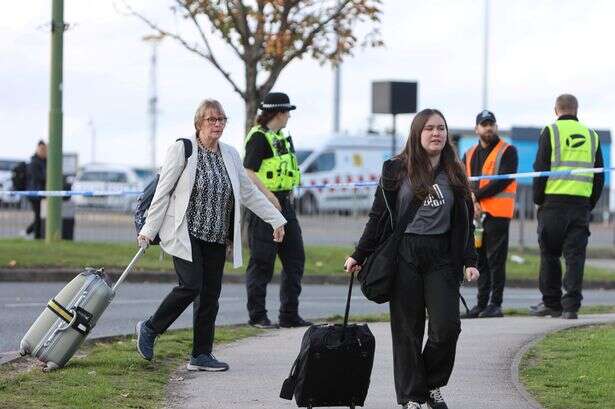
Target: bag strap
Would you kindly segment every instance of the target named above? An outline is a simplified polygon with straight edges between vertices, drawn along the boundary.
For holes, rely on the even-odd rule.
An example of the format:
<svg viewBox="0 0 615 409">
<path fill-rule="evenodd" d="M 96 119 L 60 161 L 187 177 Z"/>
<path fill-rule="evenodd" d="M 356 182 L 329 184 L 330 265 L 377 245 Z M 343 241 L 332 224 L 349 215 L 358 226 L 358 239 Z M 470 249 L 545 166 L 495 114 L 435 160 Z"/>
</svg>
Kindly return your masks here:
<svg viewBox="0 0 615 409">
<path fill-rule="evenodd" d="M 184 156 L 186 161 L 192 154 L 193 148 L 191 140 L 190 140 L 186 138 L 179 138 L 175 141 L 177 142 L 181 140 L 183 142 L 184 146 Z"/>
<path fill-rule="evenodd" d="M 405 211 L 399 221 L 399 222 L 395 228 L 394 234 L 401 234 L 407 228 L 408 224 L 412 222 L 419 208 L 421 207 L 422 201 L 415 196 L 414 196 L 409 206 Z"/>
<path fill-rule="evenodd" d="M 182 170 L 179 175 L 170 193 L 171 194 L 174 192 L 181 177 L 187 166 L 188 160 L 192 154 L 193 149 L 192 144 L 192 142 L 188 139 L 184 138 L 180 138 L 175 141 L 177 142 L 181 140 L 183 142 L 184 146 L 184 153 L 185 161 Z"/>
</svg>

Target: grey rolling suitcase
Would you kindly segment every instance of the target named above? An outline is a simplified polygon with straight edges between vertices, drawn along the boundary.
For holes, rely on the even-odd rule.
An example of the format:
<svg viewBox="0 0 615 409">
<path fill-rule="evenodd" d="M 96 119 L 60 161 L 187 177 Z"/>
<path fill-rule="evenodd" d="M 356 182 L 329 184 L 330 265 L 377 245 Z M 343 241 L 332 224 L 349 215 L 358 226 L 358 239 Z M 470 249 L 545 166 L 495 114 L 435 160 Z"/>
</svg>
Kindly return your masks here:
<svg viewBox="0 0 615 409">
<path fill-rule="evenodd" d="M 20 354 L 33 356 L 46 364 L 44 370 L 51 370 L 63 367 L 78 349 L 97 322 L 114 297 L 118 286 L 123 282 L 126 276 L 132 269 L 145 250 L 141 247 L 113 287 L 102 269 L 98 270 L 87 268 L 66 285 L 49 303 L 24 336 L 20 344 Z"/>
</svg>

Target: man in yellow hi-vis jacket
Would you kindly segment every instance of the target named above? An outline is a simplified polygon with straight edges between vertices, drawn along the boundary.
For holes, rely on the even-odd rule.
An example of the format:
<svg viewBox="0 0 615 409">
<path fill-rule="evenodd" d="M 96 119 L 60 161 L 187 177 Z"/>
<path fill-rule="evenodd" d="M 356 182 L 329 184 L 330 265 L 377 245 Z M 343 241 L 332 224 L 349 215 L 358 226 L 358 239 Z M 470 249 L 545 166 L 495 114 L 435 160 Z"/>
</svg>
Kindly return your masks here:
<svg viewBox="0 0 615 409">
<path fill-rule="evenodd" d="M 538 223 L 538 238 L 541 254 L 539 281 L 543 302 L 530 308 L 530 315 L 560 317 L 574 320 L 581 305 L 583 273 L 589 233 L 590 214 L 600 197 L 604 183 L 604 173 L 583 173 L 570 175 L 534 178 L 534 202 L 539 206 L 537 215 Z M 577 99 L 573 95 L 563 94 L 557 98 L 555 106 L 556 121 L 543 129 L 539 141 L 539 146 L 534 165 L 534 171 L 556 171 L 599 167 L 603 167 L 603 160 L 598 133 L 578 121 L 577 115 L 578 107 Z M 567 268 L 563 278 L 564 293 L 562 296 L 562 274 L 560 258 L 563 254 Z"/>
</svg>

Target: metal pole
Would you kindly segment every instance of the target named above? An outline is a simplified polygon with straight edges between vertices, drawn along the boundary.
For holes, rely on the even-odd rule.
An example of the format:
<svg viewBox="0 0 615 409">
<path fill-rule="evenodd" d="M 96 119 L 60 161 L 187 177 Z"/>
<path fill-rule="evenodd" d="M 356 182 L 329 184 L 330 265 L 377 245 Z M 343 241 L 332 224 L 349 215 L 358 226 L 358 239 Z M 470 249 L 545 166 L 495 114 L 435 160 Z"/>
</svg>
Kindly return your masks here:
<svg viewBox="0 0 615 409">
<path fill-rule="evenodd" d="M 157 54 L 157 42 L 152 42 L 152 50 L 150 71 L 151 91 L 149 102 L 150 126 L 151 148 L 151 165 L 152 171 L 156 171 L 156 141 L 157 119 L 157 89 L 156 76 Z"/>
<path fill-rule="evenodd" d="M 484 15 L 484 50 L 483 73 L 483 92 L 482 101 L 483 109 L 487 109 L 488 101 L 488 66 L 489 32 L 489 0 L 485 0 Z"/>
<path fill-rule="evenodd" d="M 96 162 L 96 131 L 94 123 L 92 119 L 90 119 L 88 123 L 89 127 L 90 127 L 91 137 L 91 162 L 94 163 Z"/>
<path fill-rule="evenodd" d="M 334 101 L 333 124 L 333 130 L 335 134 L 339 133 L 340 129 L 340 99 L 341 77 L 341 68 L 339 63 L 334 66 Z"/>
<path fill-rule="evenodd" d="M 396 143 L 396 114 L 393 114 L 392 117 L 392 122 L 393 120 L 392 127 L 392 136 L 391 134 L 392 140 L 392 150 L 391 157 L 394 157 L 396 154 L 396 148 L 397 150 Z"/>
<path fill-rule="evenodd" d="M 334 66 L 334 86 L 333 129 L 334 134 L 339 133 L 340 129 L 340 99 L 341 77 L 341 64 L 338 53 L 336 56 L 337 57 Z M 339 51 L 340 46 L 339 27 L 339 20 L 335 19 L 335 25 L 337 44 L 336 51 Z"/>
<path fill-rule="evenodd" d="M 149 35 L 143 37 L 143 41 L 151 43 L 152 47 L 152 53 L 150 59 L 150 96 L 148 100 L 148 110 L 150 126 L 150 137 L 151 159 L 151 167 L 154 172 L 156 171 L 156 144 L 157 122 L 157 117 L 158 113 L 157 104 L 158 100 L 157 95 L 157 47 L 164 36 L 158 35 Z"/>
<path fill-rule="evenodd" d="M 63 61 L 63 34 L 65 29 L 63 17 L 63 0 L 52 0 L 51 40 L 50 100 L 49 127 L 49 145 L 47 161 L 46 190 L 62 190 L 62 128 L 63 124 L 62 107 Z M 46 230 L 45 236 L 47 244 L 61 239 L 61 197 L 50 197 L 46 199 L 47 207 Z"/>
<path fill-rule="evenodd" d="M 519 201 L 519 245 L 520 251 L 523 251 L 525 246 L 524 234 L 525 228 L 524 224 L 526 215 L 526 198 L 527 200 L 526 194 L 527 192 L 525 188 L 520 189 L 521 197 Z"/>
</svg>

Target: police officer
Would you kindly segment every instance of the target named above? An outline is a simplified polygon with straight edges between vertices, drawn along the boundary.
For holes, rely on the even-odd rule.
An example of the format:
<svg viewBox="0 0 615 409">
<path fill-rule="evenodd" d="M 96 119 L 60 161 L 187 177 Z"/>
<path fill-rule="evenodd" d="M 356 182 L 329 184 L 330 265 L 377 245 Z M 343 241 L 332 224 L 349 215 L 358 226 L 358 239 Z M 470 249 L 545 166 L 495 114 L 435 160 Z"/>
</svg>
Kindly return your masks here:
<svg viewBox="0 0 615 409">
<path fill-rule="evenodd" d="M 539 284 L 543 302 L 530 308 L 530 314 L 536 316 L 548 316 L 575 319 L 582 300 L 582 282 L 587 243 L 588 243 L 590 214 L 600 197 L 604 183 L 604 173 L 589 173 L 564 176 L 535 177 L 533 185 L 534 201 L 538 206 L 538 238 L 541 254 Z M 577 115 L 578 107 L 577 99 L 573 95 L 565 94 L 556 97 L 555 112 L 558 120 L 544 128 L 540 136 L 538 150 L 534 164 L 534 171 L 556 171 L 599 167 L 603 167 L 603 160 L 599 138 L 596 132 L 578 121 Z M 560 259 L 563 253 L 566 263 L 566 270 L 563 281 L 565 292 L 562 297 L 562 273 Z"/>
<path fill-rule="evenodd" d="M 515 179 L 493 180 L 483 179 L 471 183 L 476 219 L 482 220 L 483 234 L 482 243 L 478 249 L 479 258 L 478 267 L 481 274 L 478 280 L 478 289 L 477 304 L 463 318 L 503 317 L 501 308 L 505 283 L 510 221 L 514 212 L 517 183 Z M 463 159 L 468 177 L 475 176 L 517 173 L 518 157 L 516 148 L 499 138 L 495 114 L 485 109 L 477 115 L 475 131 L 479 138 L 479 143 L 468 150 Z"/>
<path fill-rule="evenodd" d="M 247 307 L 249 314 L 249 325 L 260 328 L 272 328 L 276 327 L 267 316 L 266 303 L 266 292 L 268 283 L 272 280 L 276 255 L 279 255 L 282 265 L 280 294 L 279 327 L 298 327 L 312 325 L 298 315 L 298 300 L 301 290 L 301 280 L 304 270 L 305 256 L 301 231 L 292 202 L 292 190 L 300 183 L 300 174 L 292 140 L 282 132 L 290 116 L 290 111 L 297 108 L 290 104 L 289 98 L 285 93 L 273 92 L 266 95 L 260 106 L 261 113 L 257 117 L 255 125 L 246 136 L 244 165 L 250 178 L 269 199 L 282 213 L 287 221 L 285 239 L 282 243 L 273 242 L 271 227 L 249 211 L 246 218 L 248 225 L 248 241 L 251 253 L 246 275 L 247 297 Z"/>
</svg>

